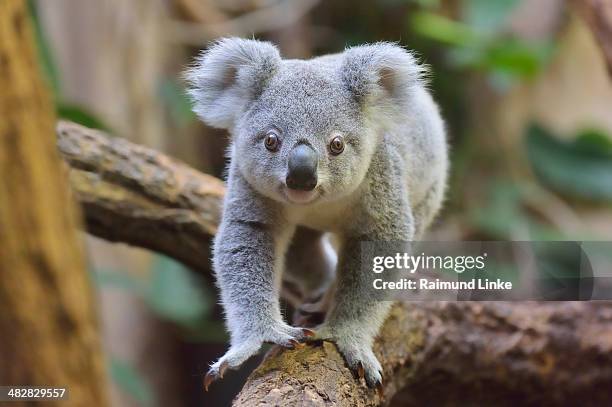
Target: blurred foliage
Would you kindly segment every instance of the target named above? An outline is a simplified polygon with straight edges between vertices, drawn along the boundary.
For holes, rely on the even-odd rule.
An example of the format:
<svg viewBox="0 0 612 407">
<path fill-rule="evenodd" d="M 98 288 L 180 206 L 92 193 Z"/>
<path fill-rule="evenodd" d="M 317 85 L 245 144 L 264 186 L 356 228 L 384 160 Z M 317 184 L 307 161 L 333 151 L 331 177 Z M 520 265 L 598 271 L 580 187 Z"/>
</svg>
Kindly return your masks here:
<svg viewBox="0 0 612 407">
<path fill-rule="evenodd" d="M 560 139 L 539 125 L 532 125 L 528 130 L 526 140 L 526 147 L 530 163 L 535 173 L 543 184 L 566 195 L 598 201 L 612 202 L 612 143 L 609 137 L 595 130 L 586 131 L 577 135 L 573 141 L 565 142 Z"/>
<path fill-rule="evenodd" d="M 60 103 L 56 103 L 57 116 L 62 119 L 69 120 L 87 127 L 105 131 L 110 133 L 111 131 L 101 120 L 94 115 L 83 108 L 78 106 Z"/>
<path fill-rule="evenodd" d="M 150 273 L 143 276 L 136 276 L 124 270 L 95 270 L 93 274 L 97 284 L 101 289 L 110 288 L 117 288 L 131 293 L 140 297 L 155 315 L 180 327 L 188 339 L 206 342 L 214 342 L 225 339 L 223 327 L 209 321 L 212 309 L 214 296 L 198 275 L 194 273 L 178 262 L 162 255 L 155 255 Z"/>
<path fill-rule="evenodd" d="M 164 256 L 156 256 L 151 272 L 150 281 L 146 288 L 144 299 L 154 312 L 161 317 L 186 327 L 191 327 L 209 315 L 211 308 L 210 300 L 211 295 L 207 290 L 205 285 L 197 281 L 195 274 L 176 261 Z"/>
<path fill-rule="evenodd" d="M 183 86 L 175 80 L 167 79 L 160 84 L 159 89 L 160 96 L 164 103 L 167 107 L 172 119 L 179 127 L 183 127 L 193 122 L 196 118 L 196 116 L 192 109 L 191 102 Z"/>
<path fill-rule="evenodd" d="M 519 3 L 519 0 L 504 0 L 500 1 L 482 0 L 469 0 L 462 3 L 463 7 L 462 11 L 463 15 L 463 20 L 468 24 L 478 30 L 496 33 L 499 29 L 499 27 L 503 27 L 506 22 L 508 17 L 515 9 Z"/>
<path fill-rule="evenodd" d="M 580 298 L 578 295 L 581 290 L 586 291 L 589 299 L 592 292 L 592 283 L 593 271 L 588 260 L 578 242 L 569 241 L 550 244 L 544 242 L 534 243 L 538 275 L 538 285 L 539 289 L 547 293 L 547 299 L 554 300 L 560 300 L 570 298 Z"/>
<path fill-rule="evenodd" d="M 610 203 L 612 199 L 612 144 L 610 137 L 599 131 L 591 129 L 579 133 L 570 141 L 563 140 L 537 124 L 533 124 L 526 129 L 524 141 L 527 159 L 537 178 L 538 185 L 527 179 L 519 180 L 496 176 L 488 177 L 482 201 L 468 208 L 467 217 L 468 224 L 475 230 L 491 238 L 502 240 L 513 240 L 518 237 L 536 240 L 594 239 L 589 235 L 580 235 L 575 230 L 570 237 L 559 230 L 532 210 L 534 203 L 545 198 L 550 189 L 569 199 L 578 199 L 601 203 Z"/>
<path fill-rule="evenodd" d="M 156 405 L 154 392 L 150 385 L 137 369 L 135 369 L 131 364 L 116 358 L 111 357 L 109 361 L 109 369 L 111 378 L 118 386 L 121 390 L 130 395 L 141 407 L 152 407 Z"/>
<path fill-rule="evenodd" d="M 488 74 L 492 85 L 498 89 L 504 90 L 518 80 L 533 78 L 548 61 L 554 48 L 552 41 L 528 42 L 511 35 L 506 28 L 506 23 L 510 15 L 518 4 L 517 0 L 498 1 L 478 0 L 467 0 L 461 3 L 462 7 L 461 11 L 462 21 L 456 21 L 442 15 L 427 11 L 419 11 L 411 14 L 410 24 L 414 33 L 448 46 L 447 57 L 451 65 L 458 68 L 484 72 Z"/>
<path fill-rule="evenodd" d="M 501 96 L 514 85 L 527 83 L 535 78 L 544 70 L 557 48 L 557 39 L 553 37 L 539 41 L 522 39 L 510 30 L 509 21 L 519 4 L 518 0 L 497 1 L 481 0 L 466 0 L 452 3 L 454 7 L 442 7 L 443 2 L 415 1 L 409 2 L 417 6 L 408 12 L 408 28 L 413 36 L 408 44 L 434 63 L 433 89 L 448 121 L 453 144 L 449 207 L 454 208 L 464 227 L 469 229 L 468 236 L 506 240 L 521 238 L 543 240 L 582 239 L 578 231 L 572 231 L 572 237 L 561 231 L 550 219 L 558 214 L 543 217 L 541 212 L 550 190 L 567 199 L 580 198 L 598 202 L 610 202 L 612 175 L 610 156 L 610 135 L 594 129 L 578 134 L 573 142 L 566 142 L 535 125 L 524 130 L 524 141 L 527 160 L 538 179 L 511 174 L 494 149 L 481 146 L 475 137 L 476 127 L 469 97 L 467 83 L 473 83 L 470 78 L 484 75 L 489 86 Z M 473 179 L 478 174 L 478 196 L 467 200 L 464 191 L 464 181 Z"/>
<path fill-rule="evenodd" d="M 515 240 L 519 238 L 523 240 L 562 240 L 568 238 L 559 231 L 545 223 L 529 210 L 530 198 L 538 194 L 539 187 L 528 183 L 521 184 L 505 178 L 493 178 L 488 187 L 484 202 L 480 205 L 470 208 L 468 214 L 468 223 L 480 233 L 484 233 L 486 237 L 498 240 Z"/>
<path fill-rule="evenodd" d="M 198 275 L 194 273 L 176 261 L 161 255 L 155 255 L 150 273 L 141 276 L 132 274 L 125 270 L 93 270 L 94 280 L 99 289 L 119 289 L 139 297 L 157 317 L 175 324 L 180 327 L 184 340 L 201 343 L 223 343 L 228 340 L 222 323 L 214 320 L 211 316 L 214 296 Z M 109 363 L 111 377 L 118 386 L 142 406 L 156 406 L 153 390 L 142 374 L 133 366 L 125 361 L 111 357 Z"/>
</svg>

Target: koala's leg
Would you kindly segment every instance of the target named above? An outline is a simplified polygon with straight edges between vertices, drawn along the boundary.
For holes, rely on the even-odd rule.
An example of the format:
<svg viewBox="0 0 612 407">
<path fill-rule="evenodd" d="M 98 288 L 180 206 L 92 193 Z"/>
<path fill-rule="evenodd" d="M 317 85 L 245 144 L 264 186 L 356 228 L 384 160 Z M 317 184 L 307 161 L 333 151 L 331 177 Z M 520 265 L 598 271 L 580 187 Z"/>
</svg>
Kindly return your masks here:
<svg viewBox="0 0 612 407">
<path fill-rule="evenodd" d="M 204 380 L 206 387 L 214 380 L 222 376 L 226 368 L 236 368 L 258 351 L 264 342 L 274 343 L 287 347 L 292 347 L 314 333 L 306 329 L 292 327 L 284 322 L 281 315 L 278 295 L 280 287 L 280 270 L 284 253 L 287 248 L 294 227 L 287 225 L 271 203 L 256 195 L 245 182 L 230 175 L 230 181 L 221 224 L 215 240 L 213 260 L 216 277 L 226 318 L 226 323 L 231 337 L 230 348 L 225 355 L 212 365 Z"/>
<path fill-rule="evenodd" d="M 414 233 L 412 215 L 404 204 L 401 210 L 390 210 L 388 220 L 395 220 L 394 224 L 374 226 L 378 231 L 346 237 L 340 254 L 337 275 L 337 285 L 333 303 L 325 322 L 316 332 L 315 338 L 329 340 L 335 342 L 350 368 L 366 380 L 370 387 L 379 387 L 382 383 L 382 368 L 372 350 L 373 341 L 386 317 L 392 303 L 376 297 L 372 291 L 372 273 L 361 265 L 361 243 L 365 241 L 370 242 L 381 242 L 410 241 Z M 380 253 L 384 255 L 393 255 L 390 253 Z M 405 219 L 402 215 L 408 213 Z"/>
<path fill-rule="evenodd" d="M 320 324 L 323 320 L 329 304 L 329 299 L 335 276 L 337 257 L 327 237 L 321 232 L 304 227 L 298 227 L 286 255 L 286 266 L 283 278 L 286 285 L 292 286 L 293 301 L 290 301 L 295 309 L 293 322 L 301 326 L 312 326 Z"/>
<path fill-rule="evenodd" d="M 316 332 L 316 339 L 325 339 L 335 342 L 339 350 L 344 356 L 349 368 L 366 379 L 367 383 L 370 387 L 382 384 L 382 368 L 372 350 L 373 341 L 386 317 L 391 303 L 386 301 L 380 301 L 373 299 L 369 290 L 371 286 L 371 276 L 361 272 L 360 255 L 360 241 L 355 239 L 349 239 L 346 243 L 339 260 L 337 287 L 331 309 L 325 322 Z"/>
</svg>

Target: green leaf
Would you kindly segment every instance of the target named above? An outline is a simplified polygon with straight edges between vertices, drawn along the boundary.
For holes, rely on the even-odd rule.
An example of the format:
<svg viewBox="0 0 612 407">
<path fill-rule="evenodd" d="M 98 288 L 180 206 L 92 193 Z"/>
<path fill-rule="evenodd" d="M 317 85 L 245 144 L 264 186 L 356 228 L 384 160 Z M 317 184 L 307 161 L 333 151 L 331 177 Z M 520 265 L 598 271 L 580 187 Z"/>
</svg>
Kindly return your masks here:
<svg viewBox="0 0 612 407">
<path fill-rule="evenodd" d="M 435 40 L 451 45 L 460 46 L 474 46 L 480 42 L 480 37 L 472 28 L 464 24 L 433 13 L 422 11 L 413 14 L 411 18 L 411 24 L 414 31 L 419 34 L 429 38 Z"/>
<path fill-rule="evenodd" d="M 196 119 L 196 116 L 192 109 L 192 105 L 190 100 L 183 87 L 181 87 L 175 80 L 165 80 L 159 84 L 159 90 L 161 97 L 165 104 L 167 106 L 172 117 L 179 125 L 183 126 L 188 124 Z"/>
<path fill-rule="evenodd" d="M 552 43 L 547 42 L 535 43 L 528 43 L 515 38 L 505 37 L 500 33 L 487 33 L 467 25 L 430 12 L 420 12 L 413 15 L 411 23 L 414 31 L 423 36 L 453 46 L 448 51 L 448 55 L 452 64 L 459 67 L 475 69 L 491 73 L 496 83 L 501 84 L 511 84 L 514 79 L 521 79 L 535 76 L 549 59 L 552 54 L 553 48 Z"/>
<path fill-rule="evenodd" d="M 546 43 L 533 45 L 511 38 L 494 42 L 483 54 L 483 58 L 481 62 L 484 68 L 488 70 L 505 72 L 522 77 L 532 77 L 540 71 L 551 54 L 552 47 Z"/>
<path fill-rule="evenodd" d="M 432 9 L 440 7 L 440 4 L 441 0 L 413 0 L 411 1 L 415 3 L 420 7 L 430 9 Z"/>
<path fill-rule="evenodd" d="M 203 320 L 208 314 L 211 307 L 203 287 L 192 272 L 179 263 L 165 256 L 157 256 L 152 269 L 150 286 L 145 295 L 145 300 L 158 315 L 175 322 L 188 325 Z"/>
<path fill-rule="evenodd" d="M 118 386 L 120 388 L 136 400 L 141 406 L 155 406 L 155 397 L 151 387 L 140 373 L 135 368 L 124 361 L 111 357 L 109 363 L 111 377 Z"/>
<path fill-rule="evenodd" d="M 508 239 L 512 234 L 513 229 L 520 225 L 524 225 L 526 220 L 520 210 L 521 193 L 518 187 L 510 181 L 502 180 L 495 180 L 489 187 L 490 189 L 486 200 L 483 205 L 476 208 L 471 212 L 469 217 L 472 223 L 482 230 L 489 234 L 501 239 Z"/>
<path fill-rule="evenodd" d="M 208 293 L 206 286 L 199 281 L 196 275 L 176 261 L 156 254 L 151 272 L 145 277 L 136 276 L 126 271 L 116 270 L 95 269 L 92 273 L 93 279 L 97 286 L 102 289 L 113 288 L 123 290 L 141 298 L 156 315 L 180 325 L 185 330 L 185 334 L 196 340 L 203 339 L 208 341 L 217 342 L 219 338 L 224 338 L 224 328 L 215 329 L 212 333 L 210 324 L 215 323 L 207 318 L 211 310 L 213 296 Z"/>
<path fill-rule="evenodd" d="M 526 195 L 536 193 L 525 186 L 506 179 L 495 179 L 489 186 L 489 191 L 482 205 L 472 210 L 469 215 L 470 222 L 481 231 L 501 240 L 511 240 L 516 237 L 516 232 L 527 232 L 531 240 L 561 240 L 566 237 L 555 229 L 532 217 L 525 207 Z"/>
<path fill-rule="evenodd" d="M 574 143 L 574 146 L 581 151 L 586 153 L 598 155 L 605 158 L 612 158 L 612 139 L 603 132 L 596 129 L 588 129 L 582 131 L 578 134 Z"/>
<path fill-rule="evenodd" d="M 492 31 L 499 30 L 503 25 L 511 13 L 517 6 L 519 0 L 468 0 L 463 2 L 464 6 L 462 12 L 464 21 L 477 30 Z"/>
<path fill-rule="evenodd" d="M 109 132 L 112 130 L 93 114 L 82 108 L 77 106 L 59 103 L 57 107 L 57 116 L 62 119 L 69 120 L 87 127 Z"/>
<path fill-rule="evenodd" d="M 558 139 L 545 129 L 537 125 L 531 125 L 528 129 L 526 139 L 526 147 L 529 160 L 536 175 L 542 183 L 559 192 L 591 200 L 612 202 L 612 159 L 609 155 L 609 145 L 603 150 L 601 146 L 603 142 L 600 136 L 584 136 L 573 142 L 566 142 Z"/>
<path fill-rule="evenodd" d="M 452 63 L 458 66 L 472 68 L 480 70 L 509 79 L 516 78 L 527 78 L 535 76 L 547 62 L 552 52 L 552 48 L 549 43 L 535 44 L 528 44 L 516 39 L 508 38 L 504 39 L 500 38 L 492 41 L 488 44 L 482 44 L 478 47 L 460 47 L 450 50 L 449 54 Z"/>
</svg>

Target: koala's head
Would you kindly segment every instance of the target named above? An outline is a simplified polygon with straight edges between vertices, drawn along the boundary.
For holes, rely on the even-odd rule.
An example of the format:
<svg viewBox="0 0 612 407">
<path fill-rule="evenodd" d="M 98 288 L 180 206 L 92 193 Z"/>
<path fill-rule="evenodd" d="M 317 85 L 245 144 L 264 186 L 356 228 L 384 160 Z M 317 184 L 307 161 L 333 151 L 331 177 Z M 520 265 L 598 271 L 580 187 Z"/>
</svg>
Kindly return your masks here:
<svg viewBox="0 0 612 407">
<path fill-rule="evenodd" d="M 188 71 L 187 78 L 191 84 L 190 93 L 195 103 L 195 112 L 207 123 L 215 127 L 228 129 L 232 135 L 231 158 L 243 176 L 255 190 L 275 200 L 292 204 L 306 204 L 317 201 L 338 199 L 354 191 L 364 179 L 373 156 L 381 141 L 385 126 L 396 113 L 408 109 L 415 86 L 420 86 L 423 71 L 410 53 L 395 44 L 381 43 L 350 48 L 341 54 L 308 60 L 283 60 L 276 47 L 266 42 L 231 38 L 218 41 L 199 57 L 194 67 Z"/>
</svg>

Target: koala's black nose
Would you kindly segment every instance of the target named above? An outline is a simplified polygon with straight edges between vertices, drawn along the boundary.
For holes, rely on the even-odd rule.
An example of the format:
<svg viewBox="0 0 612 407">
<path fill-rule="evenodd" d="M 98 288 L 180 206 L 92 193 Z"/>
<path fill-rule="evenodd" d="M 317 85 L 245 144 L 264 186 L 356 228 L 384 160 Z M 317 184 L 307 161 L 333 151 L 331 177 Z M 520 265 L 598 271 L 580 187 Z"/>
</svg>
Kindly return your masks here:
<svg viewBox="0 0 612 407">
<path fill-rule="evenodd" d="M 317 184 L 317 171 L 318 159 L 316 151 L 308 145 L 300 144 L 292 149 L 289 156 L 288 163 L 288 173 L 286 179 L 286 183 L 289 188 L 299 190 L 309 191 L 315 188 Z"/>
</svg>

